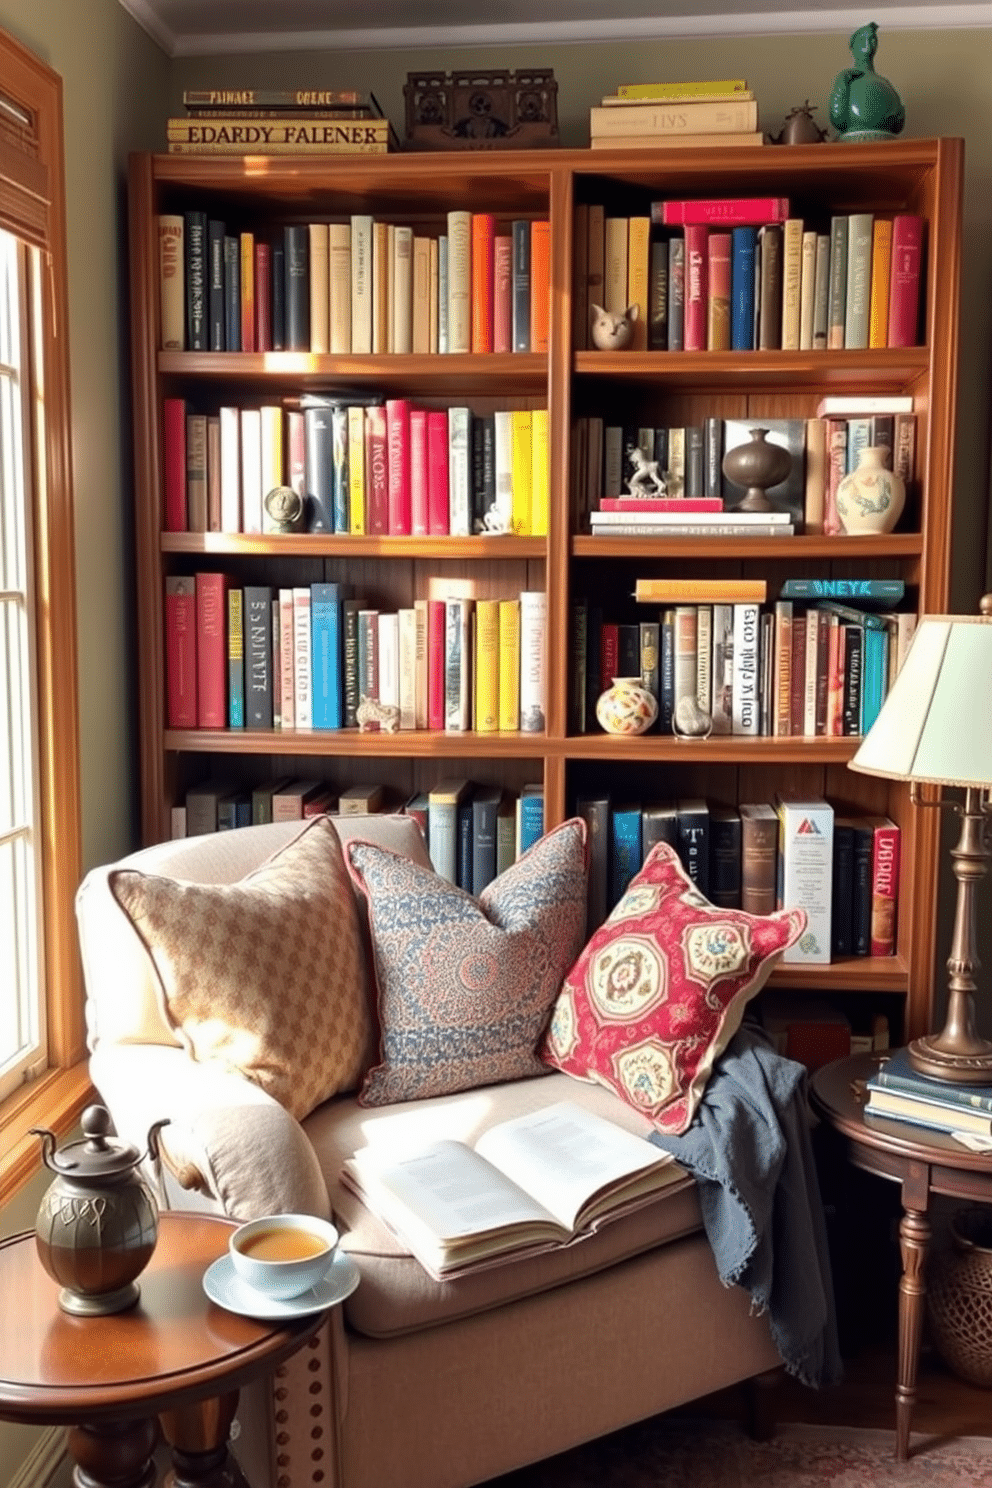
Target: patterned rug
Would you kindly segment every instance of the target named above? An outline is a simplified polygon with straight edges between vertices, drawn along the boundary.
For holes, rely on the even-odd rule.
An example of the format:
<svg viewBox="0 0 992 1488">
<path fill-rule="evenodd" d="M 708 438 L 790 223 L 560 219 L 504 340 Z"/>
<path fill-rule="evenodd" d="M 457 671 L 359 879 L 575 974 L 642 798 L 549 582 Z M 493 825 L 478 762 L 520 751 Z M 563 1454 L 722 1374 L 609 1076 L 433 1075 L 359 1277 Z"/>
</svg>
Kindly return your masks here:
<svg viewBox="0 0 992 1488">
<path fill-rule="evenodd" d="M 890 1488 L 992 1488 L 992 1439 L 974 1437 L 939 1440 L 914 1434 L 908 1463 L 894 1461 L 894 1432 L 781 1424 L 772 1442 L 756 1443 L 735 1422 L 683 1417 L 659 1417 L 493 1481 L 486 1488 Z"/>
</svg>

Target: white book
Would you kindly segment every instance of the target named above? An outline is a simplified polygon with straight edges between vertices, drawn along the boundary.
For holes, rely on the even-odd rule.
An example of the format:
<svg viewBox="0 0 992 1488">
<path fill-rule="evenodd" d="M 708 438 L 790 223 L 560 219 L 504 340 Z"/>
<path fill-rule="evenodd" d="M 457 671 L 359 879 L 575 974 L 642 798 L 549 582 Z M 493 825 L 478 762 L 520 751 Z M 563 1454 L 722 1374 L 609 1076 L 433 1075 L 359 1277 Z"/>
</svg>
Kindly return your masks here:
<svg viewBox="0 0 992 1488">
<path fill-rule="evenodd" d="M 372 238 L 372 309 L 371 351 L 377 355 L 387 353 L 389 344 L 389 305 L 388 301 L 389 255 L 389 227 L 387 223 L 375 221 L 373 225 Z"/>
<path fill-rule="evenodd" d="M 448 237 L 443 235 L 437 239 L 438 257 L 438 341 L 437 350 L 439 354 L 446 354 L 450 350 L 449 339 L 448 269 L 449 253 Z"/>
<path fill-rule="evenodd" d="M 330 350 L 329 333 L 329 243 L 328 224 L 324 222 L 309 223 L 309 271 L 310 351 L 316 353 L 326 353 Z"/>
<path fill-rule="evenodd" d="M 255 534 L 262 532 L 262 478 L 261 455 L 261 414 L 259 409 L 242 409 L 240 418 L 241 436 L 241 496 L 242 532 Z"/>
<path fill-rule="evenodd" d="M 798 941 L 783 953 L 783 964 L 828 964 L 831 958 L 832 875 L 834 810 L 826 800 L 805 800 L 779 796 L 775 804 L 779 819 L 779 908 L 802 908 L 807 914 L 807 928 Z"/>
<path fill-rule="evenodd" d="M 392 349 L 396 354 L 409 354 L 413 351 L 412 330 L 413 300 L 413 232 L 410 226 L 396 225 L 393 240 Z"/>
<path fill-rule="evenodd" d="M 457 826 L 458 804 L 469 790 L 470 782 L 462 778 L 440 780 L 428 793 L 428 851 L 433 868 L 437 874 L 452 883 L 457 883 Z"/>
<path fill-rule="evenodd" d="M 312 656 L 311 597 L 309 587 L 293 587 L 293 651 L 295 692 L 294 697 L 295 729 L 312 729 Z"/>
<path fill-rule="evenodd" d="M 265 496 L 276 487 L 284 484 L 283 409 L 278 405 L 265 405 L 260 409 L 261 421 L 260 433 L 261 447 L 261 475 L 263 502 L 262 511 L 262 532 L 277 531 L 277 523 L 269 516 L 264 503 Z"/>
<path fill-rule="evenodd" d="M 448 352 L 454 354 L 469 353 L 471 348 L 471 212 L 458 210 L 448 212 L 448 295 Z"/>
<path fill-rule="evenodd" d="M 395 329 L 394 313 L 393 309 L 395 298 L 395 224 L 389 223 L 387 229 L 387 340 L 386 349 L 390 354 L 395 351 L 394 339 Z"/>
<path fill-rule="evenodd" d="M 452 536 L 471 536 L 471 411 L 466 407 L 451 407 L 448 416 L 449 446 L 449 531 Z"/>
<path fill-rule="evenodd" d="M 708 712 L 711 704 L 712 676 L 712 606 L 700 603 L 697 607 L 697 704 L 702 711 Z"/>
<path fill-rule="evenodd" d="M 450 598 L 445 600 L 445 732 L 467 732 L 471 727 L 472 670 L 471 661 L 471 618 L 474 602 L 467 598 Z"/>
<path fill-rule="evenodd" d="M 354 214 L 351 218 L 351 350 L 353 354 L 367 354 L 372 352 L 372 257 L 373 223 L 372 216 L 367 214 Z"/>
<path fill-rule="evenodd" d="M 663 534 L 666 539 L 673 536 L 695 536 L 786 537 L 794 534 L 793 523 L 775 524 L 763 523 L 744 528 L 732 521 L 706 525 L 696 523 L 690 518 L 662 528 L 640 521 L 635 514 L 626 514 L 633 519 L 621 524 L 600 526 L 592 516 L 590 522 L 592 534 L 608 538 L 636 536 L 641 537 L 656 537 Z"/>
<path fill-rule="evenodd" d="M 733 734 L 754 736 L 759 733 L 759 706 L 758 683 L 759 653 L 759 622 L 760 606 L 755 603 L 736 603 L 734 607 L 732 710 Z"/>
<path fill-rule="evenodd" d="M 438 240 L 431 238 L 429 245 L 430 250 L 429 273 L 429 353 L 436 355 L 439 351 L 439 251 Z"/>
<path fill-rule="evenodd" d="M 296 686 L 295 681 L 295 633 L 294 592 L 292 588 L 279 588 L 277 601 L 278 631 L 274 627 L 273 648 L 280 658 L 280 726 L 283 730 L 296 728 L 295 707 Z"/>
<path fill-rule="evenodd" d="M 875 395 L 857 393 L 845 395 L 835 394 L 823 396 L 817 405 L 816 416 L 820 418 L 829 416 L 866 415 L 889 413 L 911 413 L 915 405 L 912 395 Z"/>
<path fill-rule="evenodd" d="M 589 520 L 603 527 L 619 525 L 633 521 L 645 526 L 655 526 L 661 528 L 680 525 L 688 521 L 699 526 L 739 526 L 743 529 L 749 526 L 788 525 L 792 520 L 792 515 L 789 511 L 745 512 L 737 510 L 715 511 L 640 511 L 629 508 L 622 510 L 592 511 Z"/>
<path fill-rule="evenodd" d="M 352 274 L 351 255 L 351 227 L 349 222 L 329 224 L 329 351 L 335 355 L 346 355 L 350 353 L 352 344 L 351 311 Z"/>
<path fill-rule="evenodd" d="M 697 608 L 695 604 L 679 604 L 674 607 L 673 665 L 673 708 L 676 719 L 685 727 L 684 714 L 687 699 L 690 703 L 696 700 L 698 671 L 697 647 L 698 641 Z"/>
<path fill-rule="evenodd" d="M 417 661 L 418 641 L 417 612 L 414 607 L 400 608 L 398 615 L 398 659 L 399 675 L 398 704 L 400 712 L 399 725 L 400 730 L 412 730 L 418 727 L 417 718 Z"/>
<path fill-rule="evenodd" d="M 540 733 L 546 729 L 547 704 L 547 667 L 546 658 L 547 596 L 544 591 L 522 591 L 520 597 L 520 732 Z"/>
<path fill-rule="evenodd" d="M 481 1135 L 473 1145 L 445 1139 L 423 1149 L 381 1141 L 359 1150 L 344 1166 L 341 1179 L 402 1237 L 425 1269 L 437 1279 L 499 1263 L 502 1258 L 552 1248 L 654 1199 L 659 1190 L 686 1179 L 683 1168 L 642 1138 L 566 1100 L 497 1124 Z"/>
<path fill-rule="evenodd" d="M 416 617 L 416 666 L 415 689 L 415 726 L 417 730 L 427 730 L 429 721 L 428 710 L 428 599 L 415 599 L 414 606 Z"/>
<path fill-rule="evenodd" d="M 240 411 L 237 407 L 223 406 L 219 409 L 221 488 L 221 531 L 225 533 L 239 533 L 242 529 L 241 498 L 241 456 Z"/>
<path fill-rule="evenodd" d="M 712 618 L 711 704 L 710 708 L 714 735 L 730 735 L 733 731 L 732 694 L 733 672 L 733 631 L 734 623 L 733 604 L 720 602 L 712 606 Z"/>
<path fill-rule="evenodd" d="M 184 839 L 187 835 L 187 818 L 185 805 L 173 805 L 170 811 L 170 833 L 171 839 Z"/>
<path fill-rule="evenodd" d="M 399 645 L 399 620 L 397 612 L 380 612 L 378 619 L 378 699 L 380 703 L 400 708 Z"/>
<path fill-rule="evenodd" d="M 508 410 L 496 410 L 494 414 L 494 455 L 495 507 L 501 522 L 501 531 L 509 531 L 512 523 L 512 413 Z"/>
</svg>

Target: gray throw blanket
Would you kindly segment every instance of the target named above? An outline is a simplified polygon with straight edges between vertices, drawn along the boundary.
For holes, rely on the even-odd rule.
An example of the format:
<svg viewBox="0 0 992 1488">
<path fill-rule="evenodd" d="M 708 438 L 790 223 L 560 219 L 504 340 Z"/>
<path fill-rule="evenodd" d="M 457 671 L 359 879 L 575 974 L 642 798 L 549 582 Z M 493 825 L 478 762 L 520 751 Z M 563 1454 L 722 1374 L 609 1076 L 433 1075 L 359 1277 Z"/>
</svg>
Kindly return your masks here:
<svg viewBox="0 0 992 1488">
<path fill-rule="evenodd" d="M 760 1030 L 745 1023 L 716 1064 L 690 1128 L 680 1137 L 653 1132 L 649 1140 L 673 1154 L 698 1180 L 702 1217 L 722 1282 L 744 1286 L 756 1311 L 768 1312 L 771 1333 L 788 1372 L 810 1387 L 834 1383 L 842 1377 L 826 1231 L 811 1143 L 804 1066 L 775 1053 Z"/>
</svg>

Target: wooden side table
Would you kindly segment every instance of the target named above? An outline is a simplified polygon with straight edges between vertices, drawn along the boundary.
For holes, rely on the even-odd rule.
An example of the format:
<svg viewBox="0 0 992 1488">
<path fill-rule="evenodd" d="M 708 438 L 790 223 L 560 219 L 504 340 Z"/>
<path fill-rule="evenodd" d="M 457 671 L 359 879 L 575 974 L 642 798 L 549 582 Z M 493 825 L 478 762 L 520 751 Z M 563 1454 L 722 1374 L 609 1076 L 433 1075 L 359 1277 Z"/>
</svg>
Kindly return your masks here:
<svg viewBox="0 0 992 1488">
<path fill-rule="evenodd" d="M 174 1468 L 169 1480 L 174 1488 L 230 1488 L 245 1481 L 228 1457 L 228 1435 L 241 1386 L 285 1360 L 325 1323 L 326 1311 L 275 1324 L 229 1313 L 206 1298 L 201 1281 L 206 1268 L 226 1251 L 233 1223 L 218 1217 L 169 1212 L 161 1214 L 159 1238 L 152 1260 L 139 1278 L 140 1298 L 135 1307 L 112 1316 L 78 1317 L 62 1312 L 57 1303 L 59 1287 L 40 1266 L 33 1231 L 0 1242 L 0 1419 L 35 1425 L 66 1425 L 76 1488 L 151 1488 L 156 1478 L 153 1456 L 160 1430 L 172 1449 Z"/>
<path fill-rule="evenodd" d="M 975 1153 L 945 1134 L 877 1117 L 864 1117 L 864 1082 L 881 1061 L 878 1056 L 863 1054 L 833 1062 L 817 1071 L 811 1079 L 811 1102 L 816 1113 L 831 1126 L 845 1144 L 848 1160 L 859 1168 L 900 1183 L 903 1215 L 900 1225 L 900 1246 L 903 1270 L 900 1281 L 896 1399 L 896 1459 L 907 1460 L 926 1296 L 925 1265 L 931 1234 L 928 1212 L 931 1193 L 992 1204 L 992 1155 Z"/>
</svg>

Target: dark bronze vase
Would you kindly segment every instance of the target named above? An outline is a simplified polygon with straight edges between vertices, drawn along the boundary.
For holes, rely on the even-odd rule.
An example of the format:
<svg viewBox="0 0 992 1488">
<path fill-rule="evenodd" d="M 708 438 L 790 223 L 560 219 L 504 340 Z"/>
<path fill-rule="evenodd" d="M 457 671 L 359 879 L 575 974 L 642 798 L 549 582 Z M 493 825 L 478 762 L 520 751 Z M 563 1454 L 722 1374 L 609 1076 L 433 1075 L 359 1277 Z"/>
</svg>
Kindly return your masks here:
<svg viewBox="0 0 992 1488">
<path fill-rule="evenodd" d="M 767 442 L 768 429 L 756 427 L 749 430 L 750 440 L 735 447 L 724 456 L 722 464 L 723 473 L 736 484 L 746 488 L 746 494 L 736 509 L 748 512 L 766 512 L 774 510 L 774 505 L 766 495 L 767 489 L 779 484 L 788 477 L 792 464 L 792 456 L 783 446 Z"/>
</svg>

